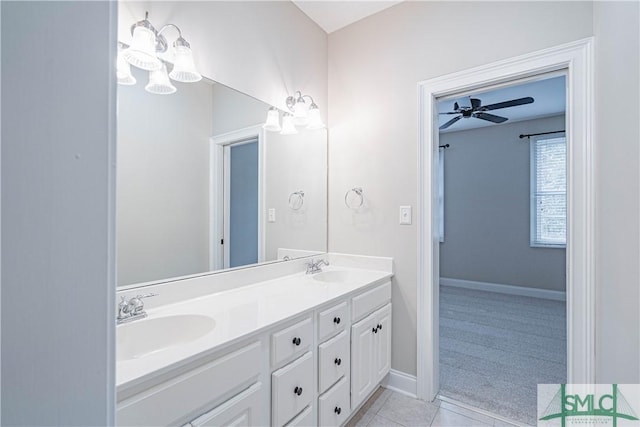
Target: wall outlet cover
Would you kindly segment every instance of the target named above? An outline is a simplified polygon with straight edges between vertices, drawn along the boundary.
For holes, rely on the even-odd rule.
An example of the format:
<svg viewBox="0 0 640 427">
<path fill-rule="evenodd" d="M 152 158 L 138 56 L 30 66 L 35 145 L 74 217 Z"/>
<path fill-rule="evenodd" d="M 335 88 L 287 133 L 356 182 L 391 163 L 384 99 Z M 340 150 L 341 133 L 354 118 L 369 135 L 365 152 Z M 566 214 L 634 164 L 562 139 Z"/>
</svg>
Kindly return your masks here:
<svg viewBox="0 0 640 427">
<path fill-rule="evenodd" d="M 412 207 L 410 206 L 400 206 L 400 224 L 403 225 L 411 225 L 412 223 Z"/>
</svg>

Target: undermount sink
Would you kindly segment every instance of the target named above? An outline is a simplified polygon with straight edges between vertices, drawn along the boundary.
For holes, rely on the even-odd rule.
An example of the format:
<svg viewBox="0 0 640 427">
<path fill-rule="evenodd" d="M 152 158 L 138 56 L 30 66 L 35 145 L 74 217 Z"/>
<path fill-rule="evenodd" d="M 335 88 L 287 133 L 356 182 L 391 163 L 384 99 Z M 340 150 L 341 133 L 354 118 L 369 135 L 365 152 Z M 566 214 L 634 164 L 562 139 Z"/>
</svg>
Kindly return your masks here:
<svg viewBox="0 0 640 427">
<path fill-rule="evenodd" d="M 312 277 L 315 280 L 326 283 L 346 283 L 357 279 L 357 275 L 350 271 L 342 270 L 335 270 L 333 271 L 327 271 L 314 274 Z"/>
<path fill-rule="evenodd" d="M 170 348 L 188 343 L 196 340 L 213 330 L 216 324 L 215 320 L 207 316 L 186 314 L 184 315 L 174 315 L 140 320 L 118 326 L 116 330 L 116 355 L 117 361 L 136 359 Z"/>
</svg>

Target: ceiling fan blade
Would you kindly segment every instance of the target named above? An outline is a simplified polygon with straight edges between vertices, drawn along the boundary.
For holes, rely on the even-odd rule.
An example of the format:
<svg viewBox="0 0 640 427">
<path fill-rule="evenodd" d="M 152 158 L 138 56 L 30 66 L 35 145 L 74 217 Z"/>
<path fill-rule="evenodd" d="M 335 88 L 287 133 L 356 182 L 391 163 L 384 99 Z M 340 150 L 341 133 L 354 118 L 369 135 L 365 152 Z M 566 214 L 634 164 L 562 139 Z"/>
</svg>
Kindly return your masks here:
<svg viewBox="0 0 640 427">
<path fill-rule="evenodd" d="M 459 114 L 461 113 L 455 112 L 439 112 L 438 114 L 448 115 Z"/>
<path fill-rule="evenodd" d="M 473 116 L 477 118 L 493 122 L 494 123 L 502 123 L 508 120 L 508 118 L 503 117 L 487 113 L 480 112 L 476 112 Z"/>
<path fill-rule="evenodd" d="M 462 118 L 461 114 L 460 116 L 455 117 L 439 127 L 440 130 L 442 130 L 446 129 L 456 122 Z"/>
<path fill-rule="evenodd" d="M 534 98 L 530 97 L 526 97 L 524 98 L 516 99 L 508 101 L 487 105 L 480 108 L 481 111 L 486 111 L 504 108 L 522 105 L 529 104 L 534 102 Z"/>
</svg>

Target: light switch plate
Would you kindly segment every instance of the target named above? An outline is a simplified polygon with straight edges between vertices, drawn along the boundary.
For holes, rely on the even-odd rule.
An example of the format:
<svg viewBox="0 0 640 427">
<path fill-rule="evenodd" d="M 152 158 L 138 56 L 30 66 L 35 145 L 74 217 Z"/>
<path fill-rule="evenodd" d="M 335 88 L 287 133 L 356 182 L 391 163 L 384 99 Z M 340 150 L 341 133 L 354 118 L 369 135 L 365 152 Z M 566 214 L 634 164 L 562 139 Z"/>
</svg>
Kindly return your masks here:
<svg viewBox="0 0 640 427">
<path fill-rule="evenodd" d="M 276 222 L 276 212 L 275 208 L 271 208 L 269 209 L 268 210 L 268 222 L 272 223 Z"/>
<path fill-rule="evenodd" d="M 412 223 L 412 207 L 410 206 L 400 206 L 400 224 L 403 225 L 411 225 Z"/>
</svg>

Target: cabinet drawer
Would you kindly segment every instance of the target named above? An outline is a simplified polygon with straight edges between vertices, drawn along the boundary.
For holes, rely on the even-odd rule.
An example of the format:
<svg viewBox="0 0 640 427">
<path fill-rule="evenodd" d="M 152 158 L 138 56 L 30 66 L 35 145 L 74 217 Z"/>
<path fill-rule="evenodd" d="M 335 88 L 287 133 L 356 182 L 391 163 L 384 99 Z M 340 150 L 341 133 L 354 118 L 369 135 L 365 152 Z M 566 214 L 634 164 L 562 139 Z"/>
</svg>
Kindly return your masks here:
<svg viewBox="0 0 640 427">
<path fill-rule="evenodd" d="M 347 302 L 342 303 L 337 305 L 319 313 L 318 318 L 318 341 L 321 342 L 325 339 L 345 329 L 345 325 L 347 324 L 348 314 Z"/>
<path fill-rule="evenodd" d="M 312 402 L 314 394 L 313 389 L 313 359 L 311 351 L 282 368 L 276 371 L 272 375 L 272 425 L 280 426 L 290 420 Z"/>
<path fill-rule="evenodd" d="M 306 427 L 314 425 L 313 418 L 313 413 L 312 406 L 309 406 L 302 412 L 287 424 L 286 423 L 286 427 Z"/>
<path fill-rule="evenodd" d="M 264 421 L 262 413 L 262 384 L 258 382 L 243 392 L 209 412 L 199 417 L 191 422 L 192 427 L 238 426 L 254 426 L 263 425 Z"/>
<path fill-rule="evenodd" d="M 117 425 L 151 425 L 155 426 L 172 425 L 185 421 L 184 417 L 202 410 L 234 389 L 257 380 L 262 364 L 261 344 L 257 342 L 219 358 L 189 372 L 124 400 L 118 404 L 117 415 Z"/>
<path fill-rule="evenodd" d="M 311 319 L 308 318 L 278 332 L 273 333 L 271 338 L 272 350 L 272 367 L 283 361 L 296 354 L 300 354 L 309 349 L 312 342 L 313 330 Z"/>
<path fill-rule="evenodd" d="M 372 312 L 376 309 L 384 305 L 391 300 L 391 283 L 390 281 L 353 298 L 352 301 L 352 322 L 356 322 L 356 321 Z"/>
<path fill-rule="evenodd" d="M 348 372 L 350 364 L 349 333 L 346 330 L 335 337 L 319 346 L 318 357 L 319 374 L 318 379 L 319 392 L 322 393 Z"/>
<path fill-rule="evenodd" d="M 319 419 L 318 426 L 339 426 L 343 424 L 350 414 L 349 397 L 349 385 L 347 378 L 343 378 L 332 388 L 319 398 Z"/>
</svg>

